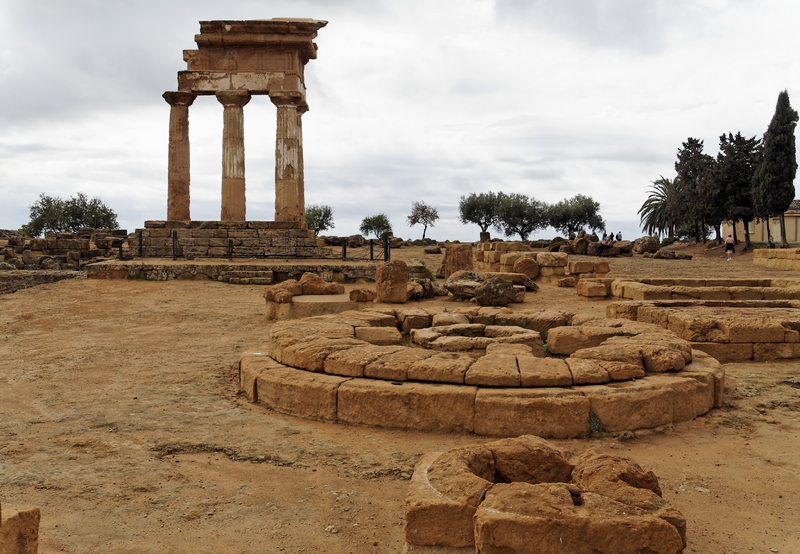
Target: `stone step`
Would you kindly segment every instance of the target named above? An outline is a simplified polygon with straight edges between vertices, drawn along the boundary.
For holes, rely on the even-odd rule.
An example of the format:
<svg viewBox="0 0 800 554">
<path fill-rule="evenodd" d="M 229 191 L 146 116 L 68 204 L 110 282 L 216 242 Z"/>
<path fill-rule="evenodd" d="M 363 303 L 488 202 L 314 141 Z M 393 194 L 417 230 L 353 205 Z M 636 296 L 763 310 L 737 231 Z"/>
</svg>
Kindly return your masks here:
<svg viewBox="0 0 800 554">
<path fill-rule="evenodd" d="M 223 275 L 224 277 L 237 278 L 245 278 L 256 277 L 273 278 L 273 270 L 266 270 L 260 269 L 258 270 L 234 270 L 226 271 Z"/>
<path fill-rule="evenodd" d="M 270 275 L 270 277 L 231 277 L 226 281 L 230 284 L 257 285 L 268 285 L 273 284 L 273 279 Z"/>
</svg>

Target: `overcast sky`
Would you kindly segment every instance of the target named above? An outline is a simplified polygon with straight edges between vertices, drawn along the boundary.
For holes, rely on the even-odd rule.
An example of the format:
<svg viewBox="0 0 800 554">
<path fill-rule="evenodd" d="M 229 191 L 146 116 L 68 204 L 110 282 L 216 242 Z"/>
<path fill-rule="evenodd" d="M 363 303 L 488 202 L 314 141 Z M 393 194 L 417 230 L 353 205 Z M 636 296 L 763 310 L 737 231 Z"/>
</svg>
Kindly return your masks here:
<svg viewBox="0 0 800 554">
<path fill-rule="evenodd" d="M 0 0 L 0 228 L 16 229 L 28 221 L 28 208 L 42 192 L 66 198 L 80 191 L 101 198 L 118 213 L 120 225 L 132 232 L 146 220 L 166 218 L 168 107 L 161 93 L 177 88 L 177 71 L 187 68 L 181 51 L 194 48 L 200 20 L 308 17 L 330 21 L 317 37 L 318 57 L 305 67 L 310 111 L 303 116 L 306 202 L 333 205 L 336 226 L 329 234 L 355 234 L 363 216 L 387 213 L 398 237 L 419 238 L 423 230 L 405 223 L 414 199 L 437 207 L 441 218 L 427 235 L 439 239 L 477 240 L 479 228 L 458 222 L 458 198 L 473 192 L 498 191 L 523 193 L 549 203 L 581 193 L 597 199 L 610 230 L 630 238 L 640 235 L 637 212 L 653 179 L 673 176 L 676 151 L 689 136 L 705 140 L 706 152 L 716 156 L 719 134 L 730 132 L 762 136 L 772 116 L 779 91 L 787 89 L 796 110 L 800 105 L 800 3 L 795 0 L 241 0 Z M 192 219 L 220 219 L 222 106 L 212 97 L 199 97 L 190 110 Z M 266 96 L 256 96 L 245 108 L 247 217 L 254 220 L 273 220 L 275 108 Z M 552 228 L 535 236 L 553 237 Z"/>
</svg>

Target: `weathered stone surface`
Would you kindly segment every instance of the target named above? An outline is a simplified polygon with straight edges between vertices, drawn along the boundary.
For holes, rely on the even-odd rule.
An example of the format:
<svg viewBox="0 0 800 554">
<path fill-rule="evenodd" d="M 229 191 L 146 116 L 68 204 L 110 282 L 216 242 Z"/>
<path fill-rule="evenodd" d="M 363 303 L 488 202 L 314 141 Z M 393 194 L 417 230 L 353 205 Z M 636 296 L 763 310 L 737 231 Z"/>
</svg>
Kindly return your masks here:
<svg viewBox="0 0 800 554">
<path fill-rule="evenodd" d="M 489 355 L 483 356 L 472 364 L 465 375 L 465 383 L 473 385 L 490 386 L 495 386 L 500 387 L 507 386 L 520 387 L 520 374 L 517 365 L 516 356 L 513 354 L 507 354 L 500 352 L 496 352 Z"/>
<path fill-rule="evenodd" d="M 513 285 L 524 286 L 527 290 L 534 291 L 538 290 L 538 286 L 529 278 L 523 273 L 508 271 L 502 271 L 500 272 L 492 271 L 490 272 L 481 272 L 480 275 L 485 281 L 487 281 L 493 278 L 499 278 L 511 282 Z"/>
<path fill-rule="evenodd" d="M 387 382 L 365 379 L 357 379 L 342 384 L 339 388 L 338 399 L 338 420 L 344 423 L 422 431 L 450 433 L 467 433 L 473 430 L 475 387 L 405 382 L 399 385 Z"/>
<path fill-rule="evenodd" d="M 534 257 L 525 256 L 517 259 L 513 264 L 513 272 L 524 274 L 530 279 L 536 279 L 539 275 L 539 266 Z"/>
<path fill-rule="evenodd" d="M 536 260 L 539 266 L 540 272 L 542 275 L 542 267 L 559 267 L 563 268 L 567 266 L 568 262 L 568 254 L 565 253 L 553 252 L 546 253 L 540 252 L 536 254 Z"/>
<path fill-rule="evenodd" d="M 433 315 L 431 327 L 438 327 L 457 324 L 467 324 L 471 323 L 470 319 L 466 315 L 457 313 L 448 313 L 446 312 Z"/>
<path fill-rule="evenodd" d="M 531 354 L 527 355 L 521 354 L 517 354 L 517 360 L 520 376 L 520 382 L 522 387 L 536 387 L 569 386 L 573 384 L 573 380 L 572 375 L 567 364 L 563 359 L 538 357 Z"/>
<path fill-rule="evenodd" d="M 573 249 L 575 254 L 582 255 L 586 255 L 588 247 L 589 241 L 586 237 L 577 237 L 573 243 Z"/>
<path fill-rule="evenodd" d="M 239 376 L 240 390 L 244 392 L 252 402 L 258 402 L 257 378 L 262 372 L 286 367 L 269 356 L 266 350 L 255 350 L 246 352 L 240 357 L 239 364 Z"/>
<path fill-rule="evenodd" d="M 448 352 L 455 352 L 473 350 L 483 350 L 494 341 L 494 339 L 483 337 L 446 336 L 445 336 L 441 336 L 427 345 L 427 348 Z"/>
<path fill-rule="evenodd" d="M 478 285 L 475 289 L 475 298 L 479 306 L 506 306 L 511 303 L 516 299 L 516 292 L 512 283 L 504 279 L 496 277 L 493 277 L 488 280 Z"/>
<path fill-rule="evenodd" d="M 608 373 L 597 361 L 570 357 L 566 359 L 566 362 L 571 374 L 575 385 L 596 384 L 606 383 L 611 379 Z"/>
<path fill-rule="evenodd" d="M 344 294 L 345 290 L 343 285 L 339 283 L 328 282 L 324 281 L 317 273 L 306 272 L 301 277 L 299 283 L 302 287 L 302 294 L 311 295 Z"/>
<path fill-rule="evenodd" d="M 475 401 L 475 410 L 474 429 L 476 434 L 492 436 L 516 436 L 527 434 L 555 438 L 575 438 L 584 436 L 589 417 L 590 401 L 578 391 L 566 389 L 524 389 L 520 388 L 498 389 L 478 389 Z"/>
<path fill-rule="evenodd" d="M 276 301 L 275 296 L 280 293 L 281 297 L 280 303 L 290 301 L 291 296 L 303 294 L 303 287 L 296 279 L 289 279 L 278 284 L 265 287 L 264 293 L 263 295 L 266 301 Z M 286 299 L 286 294 L 288 294 L 288 300 Z"/>
<path fill-rule="evenodd" d="M 493 453 L 494 463 L 494 482 L 500 483 L 523 482 L 532 484 L 552 482 L 566 482 L 570 481 L 574 466 L 564 457 L 563 453 L 538 436 L 526 435 L 517 438 L 494 441 L 484 446 Z"/>
<path fill-rule="evenodd" d="M 598 346 L 611 337 L 620 335 L 624 332 L 617 328 L 607 327 L 593 327 L 585 326 L 573 327 L 561 326 L 549 330 L 547 337 L 548 351 L 554 354 L 565 355 L 570 355 L 579 349 Z"/>
<path fill-rule="evenodd" d="M 415 362 L 410 365 L 407 372 L 408 379 L 426 381 L 432 381 L 450 383 L 464 383 L 465 374 L 474 361 L 472 357 L 465 354 L 455 353 L 440 353 L 435 355 Z"/>
<path fill-rule="evenodd" d="M 447 290 L 457 299 L 469 299 L 475 296 L 476 288 L 483 282 L 483 278 L 475 272 L 469 271 L 456 271 L 447 278 L 444 285 Z"/>
<path fill-rule="evenodd" d="M 4 515 L 0 505 L 0 554 L 38 554 L 39 527 L 41 515 L 39 508 L 30 507 L 11 509 L 7 508 Z"/>
<path fill-rule="evenodd" d="M 547 338 L 550 329 L 558 327 L 570 325 L 573 317 L 572 313 L 559 310 L 547 310 L 539 311 L 527 310 L 525 311 L 496 313 L 494 320 L 495 325 L 512 326 L 516 326 L 521 327 L 539 332 L 543 338 Z"/>
<path fill-rule="evenodd" d="M 378 266 L 375 273 L 376 291 L 376 302 L 383 303 L 406 303 L 407 297 L 408 269 L 406 263 L 401 260 L 394 260 Z"/>
<path fill-rule="evenodd" d="M 337 420 L 337 398 L 339 386 L 349 378 L 318 373 L 314 373 L 288 368 L 277 368 L 262 372 L 257 376 L 258 403 L 278 412 L 294 416 L 315 420 L 332 422 Z"/>
<path fill-rule="evenodd" d="M 448 278 L 455 273 L 464 270 L 471 271 L 473 268 L 473 257 L 472 246 L 469 244 L 448 244 L 446 247 L 444 263 L 445 267 L 445 278 Z"/>
<path fill-rule="evenodd" d="M 425 296 L 425 292 L 423 287 L 420 283 L 414 282 L 408 282 L 406 286 L 406 296 L 407 300 L 422 300 Z"/>
<path fill-rule="evenodd" d="M 364 346 L 366 342 L 354 338 L 319 338 L 306 342 L 299 342 L 292 344 L 281 350 L 279 357 L 275 356 L 270 349 L 270 354 L 283 364 L 313 372 L 321 372 L 324 368 L 324 362 L 330 354 L 350 348 Z"/>
<path fill-rule="evenodd" d="M 567 552 L 571 554 L 630 553 L 677 554 L 683 550 L 683 540 L 675 526 L 663 519 L 646 511 L 591 492 L 584 492 L 574 485 L 562 484 L 544 484 L 513 483 L 496 485 L 488 491 L 475 516 L 475 540 L 477 550 L 484 554 Z"/>
<path fill-rule="evenodd" d="M 712 356 L 721 363 L 742 362 L 749 360 L 753 358 L 753 345 L 750 343 L 743 343 L 737 344 L 725 343 L 691 342 L 692 349 L 704 352 Z"/>
<path fill-rule="evenodd" d="M 371 302 L 375 300 L 378 294 L 373 290 L 368 288 L 357 288 L 351 290 L 349 294 L 350 301 L 361 302 Z"/>
<path fill-rule="evenodd" d="M 407 373 L 410 366 L 417 362 L 433 357 L 436 353 L 432 351 L 415 348 L 404 348 L 395 352 L 381 356 L 375 360 L 366 365 L 364 369 L 364 376 L 372 378 L 383 379 L 393 381 L 405 381 L 407 378 Z"/>
<path fill-rule="evenodd" d="M 375 345 L 400 345 L 402 342 L 402 336 L 396 328 L 392 327 L 355 327 L 355 337 L 359 339 Z"/>
<path fill-rule="evenodd" d="M 431 326 L 431 316 L 426 311 L 418 309 L 411 310 L 399 310 L 397 313 L 397 318 L 401 325 L 401 329 L 404 334 L 407 334 L 416 329 L 425 329 Z"/>
<path fill-rule="evenodd" d="M 397 351 L 404 347 L 394 346 L 378 346 L 370 344 L 361 345 L 352 348 L 342 349 L 332 352 L 327 356 L 324 362 L 324 369 L 325 373 L 344 376 L 356 377 L 360 377 L 364 375 L 364 369 L 367 364 L 383 356 Z"/>
<path fill-rule="evenodd" d="M 585 297 L 596 298 L 602 298 L 606 296 L 608 292 L 605 284 L 601 281 L 593 279 L 580 279 L 575 286 L 577 295 Z"/>
<path fill-rule="evenodd" d="M 594 272 L 594 261 L 569 261 L 568 263 L 569 273 L 571 274 L 590 273 Z"/>
<path fill-rule="evenodd" d="M 657 237 L 649 236 L 644 236 L 635 240 L 633 244 L 632 251 L 639 254 L 648 253 L 656 253 L 660 248 L 660 243 Z"/>
</svg>

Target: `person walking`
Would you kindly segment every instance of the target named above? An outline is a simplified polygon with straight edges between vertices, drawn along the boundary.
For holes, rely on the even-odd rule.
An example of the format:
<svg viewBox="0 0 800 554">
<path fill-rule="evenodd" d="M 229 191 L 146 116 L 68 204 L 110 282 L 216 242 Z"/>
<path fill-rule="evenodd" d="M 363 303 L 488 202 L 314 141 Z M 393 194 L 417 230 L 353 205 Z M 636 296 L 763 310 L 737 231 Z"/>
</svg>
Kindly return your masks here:
<svg viewBox="0 0 800 554">
<path fill-rule="evenodd" d="M 725 251 L 727 258 L 728 262 L 732 261 L 732 256 L 735 252 L 735 242 L 731 235 L 729 234 L 725 241 Z"/>
</svg>

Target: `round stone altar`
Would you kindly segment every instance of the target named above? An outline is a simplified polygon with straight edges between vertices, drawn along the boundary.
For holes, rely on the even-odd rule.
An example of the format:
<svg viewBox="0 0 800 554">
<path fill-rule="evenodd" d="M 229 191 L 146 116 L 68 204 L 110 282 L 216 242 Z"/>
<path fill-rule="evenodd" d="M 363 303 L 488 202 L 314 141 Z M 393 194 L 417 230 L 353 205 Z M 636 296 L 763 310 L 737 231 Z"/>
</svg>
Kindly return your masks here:
<svg viewBox="0 0 800 554">
<path fill-rule="evenodd" d="M 511 311 L 504 309 L 475 307 L 451 313 L 441 311 L 378 309 L 276 322 L 271 326 L 268 345 L 240 356 L 240 388 L 254 402 L 281 413 L 322 421 L 423 431 L 503 436 L 530 434 L 552 438 L 582 437 L 593 432 L 617 432 L 659 427 L 692 419 L 722 405 L 725 372 L 715 359 L 691 348 L 690 344 L 658 326 L 624 320 L 598 319 L 574 323 L 572 314 L 556 311 Z"/>
</svg>

